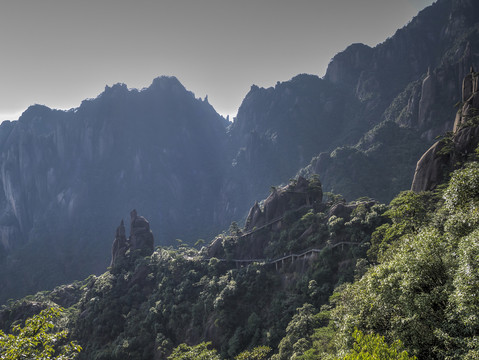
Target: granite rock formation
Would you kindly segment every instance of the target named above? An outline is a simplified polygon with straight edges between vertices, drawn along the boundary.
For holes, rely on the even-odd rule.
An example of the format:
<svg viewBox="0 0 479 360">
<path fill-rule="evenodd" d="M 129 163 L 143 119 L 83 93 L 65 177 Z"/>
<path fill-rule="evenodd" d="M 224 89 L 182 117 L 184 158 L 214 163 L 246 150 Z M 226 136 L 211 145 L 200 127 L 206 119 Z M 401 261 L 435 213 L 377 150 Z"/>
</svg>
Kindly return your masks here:
<svg viewBox="0 0 479 360">
<path fill-rule="evenodd" d="M 454 124 L 453 132 L 457 133 L 460 128 L 465 126 L 469 120 L 479 115 L 479 73 L 475 72 L 472 66 L 470 72 L 463 80 L 462 93 L 462 107 L 457 113 Z"/>
<path fill-rule="evenodd" d="M 281 187 L 274 188 L 261 207 L 257 201 L 250 210 L 243 231 L 238 231 L 238 233 L 231 235 L 241 238 L 242 246 L 236 247 L 233 255 L 235 259 L 243 259 L 262 258 L 265 256 L 264 251 L 270 236 L 265 236 L 261 229 L 269 227 L 274 231 L 281 231 L 284 218 L 288 212 L 300 211 L 304 208 L 319 208 L 323 206 L 322 202 L 323 196 L 322 188 L 319 181 L 316 177 L 312 179 L 308 180 L 301 176 L 294 180 L 291 180 L 289 184 Z M 210 257 L 216 257 L 220 258 L 225 257 L 224 249 L 225 245 L 223 236 L 219 236 L 210 244 L 206 250 L 206 254 Z"/>
<path fill-rule="evenodd" d="M 446 179 L 449 173 L 454 170 L 455 164 L 462 162 L 471 154 L 473 154 L 479 143 L 479 125 L 477 121 L 479 113 L 479 93 L 478 89 L 479 73 L 474 72 L 472 67 L 471 72 L 463 79 L 462 94 L 462 105 L 456 115 L 454 123 L 453 132 L 447 136 L 433 144 L 420 159 L 417 164 L 411 189 L 416 192 L 432 190 Z"/>
<path fill-rule="evenodd" d="M 248 232 L 277 220 L 284 216 L 285 213 L 290 210 L 295 210 L 304 206 L 312 207 L 321 203 L 323 195 L 321 186 L 318 181 L 317 183 L 311 182 L 300 175 L 297 180 L 292 180 L 288 185 L 277 188 L 273 188 L 271 193 L 264 202 L 263 211 L 259 206 L 257 201 L 251 209 L 246 220 L 245 227 L 245 231 Z"/>
<path fill-rule="evenodd" d="M 108 86 L 97 98 L 85 100 L 78 108 L 67 111 L 53 110 L 45 106 L 37 105 L 29 107 L 17 121 L 5 121 L 0 126 L 0 302 L 81 278 L 93 273 L 100 273 L 108 266 L 111 247 L 108 230 L 118 226 L 117 219 L 126 218 L 133 206 L 139 206 L 154 228 L 158 229 L 157 239 L 162 245 L 170 244 L 177 238 L 188 240 L 213 236 L 232 220 L 221 218 L 226 213 L 217 209 L 223 195 L 220 191 L 229 162 L 226 134 L 227 123 L 208 102 L 197 98 L 174 77 L 162 77 L 154 80 L 149 87 L 141 90 L 129 89 L 123 84 Z"/>
<path fill-rule="evenodd" d="M 124 258 L 125 254 L 129 247 L 127 241 L 125 234 L 125 229 L 124 222 L 122 219 L 120 224 L 116 231 L 116 235 L 112 247 L 112 259 L 110 265 L 112 267 L 116 265 L 120 259 Z"/>
<path fill-rule="evenodd" d="M 452 129 L 451 119 L 455 113 L 454 106 L 460 99 L 461 84 L 471 65 L 479 67 L 479 2 L 471 0 L 440 0 L 422 11 L 403 28 L 398 30 L 392 37 L 372 49 L 355 43 L 332 59 L 324 79 L 346 91 L 348 98 L 360 103 L 356 115 L 363 127 L 369 125 L 359 141 L 349 143 L 318 155 L 301 174 L 306 176 L 312 173 L 319 174 L 325 191 L 341 194 L 348 199 L 368 196 L 383 202 L 389 202 L 397 193 L 410 187 L 417 160 L 435 141 L 437 136 Z"/>
<path fill-rule="evenodd" d="M 129 242 L 131 251 L 139 250 L 146 255 L 151 255 L 154 250 L 154 240 L 152 232 L 150 228 L 149 222 L 142 216 L 138 216 L 135 209 L 130 212 L 131 220 L 131 224 Z"/>
<path fill-rule="evenodd" d="M 17 120 L 0 124 L 0 302 L 103 271 L 111 248 L 108 231 L 135 206 L 139 206 L 157 231 L 156 238 L 161 245 L 172 245 L 177 237 L 191 244 L 199 238 L 209 239 L 233 222 L 242 219 L 255 199 L 265 198 L 271 185 L 285 183 L 320 153 L 310 168 L 320 176 L 324 190 L 342 194 L 348 199 L 366 196 L 385 202 L 410 185 L 417 159 L 431 144 L 435 136 L 449 129 L 461 83 L 471 64 L 479 66 L 479 39 L 478 35 L 479 2 L 474 0 L 438 0 L 390 38 L 375 47 L 354 44 L 333 58 L 324 78 L 302 74 L 268 89 L 252 86 L 232 123 L 221 117 L 205 99 L 198 99 L 174 78 L 162 77 L 154 80 L 150 87 L 141 90 L 129 89 L 124 83 L 108 87 L 97 98 L 85 100 L 78 108 L 59 112 L 40 105 L 32 106 Z M 274 213 L 263 214 L 256 209 L 256 223 Z M 281 210 L 281 200 L 275 200 L 277 208 Z"/>
<path fill-rule="evenodd" d="M 131 219 L 130 226 L 130 235 L 127 240 L 123 219 L 116 231 L 116 235 L 112 247 L 112 258 L 110 266 L 114 267 L 122 262 L 128 251 L 131 253 L 137 251 L 139 255 L 146 256 L 151 255 L 154 250 L 154 238 L 148 221 L 142 216 L 138 216 L 135 208 L 130 214 Z"/>
</svg>

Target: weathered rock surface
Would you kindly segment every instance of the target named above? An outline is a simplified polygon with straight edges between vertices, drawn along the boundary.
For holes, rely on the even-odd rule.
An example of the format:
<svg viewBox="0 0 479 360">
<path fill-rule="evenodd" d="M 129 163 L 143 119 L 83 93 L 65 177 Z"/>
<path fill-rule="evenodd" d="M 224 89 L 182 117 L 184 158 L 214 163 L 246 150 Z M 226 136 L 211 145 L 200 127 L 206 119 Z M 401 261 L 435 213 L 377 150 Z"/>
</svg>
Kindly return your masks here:
<svg viewBox="0 0 479 360">
<path fill-rule="evenodd" d="M 148 221 L 142 216 L 138 216 L 136 209 L 135 209 L 130 212 L 131 221 L 130 222 L 130 235 L 127 240 L 123 219 L 116 231 L 116 235 L 112 247 L 112 258 L 110 266 L 114 267 L 122 262 L 129 250 L 131 253 L 137 251 L 140 256 L 147 256 L 152 254 L 154 250 L 154 237 Z"/>
<path fill-rule="evenodd" d="M 157 231 L 157 242 L 171 245 L 177 237 L 191 243 L 200 238 L 207 239 L 244 216 L 253 200 L 266 197 L 271 185 L 286 182 L 314 156 L 324 153 L 316 167 L 325 190 L 344 194 L 348 199 L 369 196 L 385 202 L 410 185 L 415 163 L 437 134 L 451 127 L 450 118 L 463 77 L 470 65 L 479 66 L 479 39 L 478 34 L 479 2 L 472 0 L 438 0 L 385 42 L 373 48 L 357 43 L 333 58 L 324 78 L 302 74 L 268 89 L 251 86 L 232 125 L 220 116 L 206 100 L 197 99 L 174 78 L 157 78 L 148 89 L 132 90 L 121 83 L 108 88 L 97 98 L 86 100 L 76 110 L 56 111 L 39 105 L 28 108 L 18 121 L 1 123 L 0 128 L 0 301 L 104 271 L 111 247 L 109 230 L 135 206 L 139 206 Z M 279 198 L 273 199 L 266 213 L 253 211 L 253 223 L 259 224 L 286 208 Z M 24 254 L 39 254 L 33 260 Z"/>
<path fill-rule="evenodd" d="M 473 154 L 479 143 L 479 126 L 472 126 L 459 129 L 452 137 L 449 143 L 443 141 L 439 141 L 432 145 L 430 149 L 421 157 L 417 164 L 413 181 L 411 186 L 411 190 L 416 192 L 432 190 L 446 179 L 449 173 L 454 170 L 456 164 L 460 163 L 466 160 L 469 154 Z M 448 147 L 447 151 L 442 150 L 446 147 Z"/>
<path fill-rule="evenodd" d="M 151 255 L 154 250 L 154 238 L 148 221 L 142 216 L 138 216 L 136 210 L 132 210 L 130 214 L 131 218 L 131 225 L 129 241 L 130 248 L 132 251 L 139 250 L 146 255 Z"/>
<path fill-rule="evenodd" d="M 479 125 L 473 122 L 469 123 L 479 112 L 479 97 L 478 84 L 479 74 L 474 72 L 471 67 L 471 73 L 464 78 L 462 89 L 462 107 L 458 111 L 454 123 L 454 129 L 450 139 L 445 138 L 435 143 L 431 147 L 421 158 L 417 164 L 411 189 L 416 192 L 432 190 L 446 179 L 448 174 L 453 170 L 456 164 L 465 161 L 470 154 L 474 152 L 479 143 Z"/>
<path fill-rule="evenodd" d="M 77 109 L 66 111 L 52 110 L 45 106 L 35 105 L 26 110 L 18 120 L 0 124 L 0 257 L 0 304 L 5 300 L 48 288 L 103 271 L 108 264 L 111 247 L 109 230 L 119 225 L 116 219 L 126 218 L 132 206 L 141 207 L 144 214 L 158 231 L 158 240 L 165 245 L 177 238 L 188 240 L 211 236 L 231 222 L 224 211 L 220 211 L 221 189 L 229 162 L 226 135 L 227 122 L 205 101 L 198 99 L 174 78 L 164 77 L 154 80 L 150 87 L 142 90 L 129 89 L 123 84 L 106 87 L 104 92 L 94 99 L 85 100 Z M 120 239 L 116 250 L 120 255 L 124 250 Z M 147 241 L 138 234 L 133 234 L 138 242 Z"/>
<path fill-rule="evenodd" d="M 262 209 L 257 201 L 250 210 L 243 231 L 233 236 L 241 238 L 241 246 L 236 247 L 232 256 L 236 259 L 257 259 L 265 257 L 264 250 L 269 240 L 269 236 L 265 236 L 261 229 L 265 227 L 271 227 L 272 230 L 280 232 L 284 216 L 290 211 L 299 211 L 303 208 L 318 208 L 324 205 L 322 202 L 323 195 L 321 185 L 318 179 L 314 179 L 308 180 L 301 176 L 296 180 L 291 181 L 288 185 L 281 187 L 273 188 L 271 193 L 264 202 Z M 224 258 L 226 245 L 224 236 L 218 236 L 206 249 L 207 256 L 211 257 Z"/>
<path fill-rule="evenodd" d="M 297 180 L 283 187 L 273 189 L 271 193 L 264 202 L 263 210 L 262 211 L 257 202 L 251 209 L 247 218 L 245 226 L 245 231 L 251 231 L 280 218 L 289 210 L 295 210 L 306 205 L 311 207 L 321 203 L 323 194 L 320 185 L 313 187 L 308 180 L 300 176 Z"/>
<path fill-rule="evenodd" d="M 453 132 L 456 133 L 462 126 L 466 125 L 468 121 L 475 117 L 479 116 L 479 73 L 474 72 L 474 70 L 471 66 L 471 72 L 464 78 L 462 88 L 462 107 L 457 113 L 454 124 Z"/>
<path fill-rule="evenodd" d="M 420 159 L 417 164 L 411 188 L 412 191 L 418 192 L 432 190 L 439 184 L 440 184 L 445 177 L 449 169 L 450 157 L 448 154 L 441 154 L 441 150 L 443 149 L 445 144 L 441 142 L 436 142 Z"/>
<path fill-rule="evenodd" d="M 112 259 L 110 265 L 112 267 L 116 265 L 120 259 L 124 257 L 128 248 L 127 241 L 125 233 L 125 229 L 123 220 L 122 219 L 120 225 L 116 231 L 116 235 L 112 247 Z"/>
</svg>

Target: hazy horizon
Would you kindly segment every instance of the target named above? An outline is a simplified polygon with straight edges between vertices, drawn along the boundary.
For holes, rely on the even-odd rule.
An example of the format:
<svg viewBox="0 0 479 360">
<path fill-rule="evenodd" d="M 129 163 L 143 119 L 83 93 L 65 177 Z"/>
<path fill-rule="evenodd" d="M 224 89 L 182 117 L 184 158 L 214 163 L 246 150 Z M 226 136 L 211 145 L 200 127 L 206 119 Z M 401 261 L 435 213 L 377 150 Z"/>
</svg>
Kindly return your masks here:
<svg viewBox="0 0 479 360">
<path fill-rule="evenodd" d="M 155 2 L 149 1 L 103 0 L 97 1 L 45 0 L 40 3 L 27 0 L 0 1 L 0 42 L 3 52 L 0 74 L 0 120 L 16 120 L 30 105 L 41 104 L 52 108 L 65 110 L 78 107 L 84 99 L 97 97 L 107 86 L 123 82 L 130 88 L 140 89 L 149 86 L 154 78 L 161 76 L 174 76 L 197 97 L 203 98 L 207 95 L 210 103 L 223 116 L 235 116 L 241 102 L 251 86 L 269 87 L 280 81 L 286 81 L 301 73 L 323 76 L 331 58 L 351 44 L 359 42 L 374 46 L 384 41 L 407 23 L 422 9 L 431 4 L 433 0 L 359 0 L 353 3 L 346 0 L 299 0 L 294 2 L 285 0 L 248 0 L 240 3 L 229 0 L 166 0 Z"/>
</svg>

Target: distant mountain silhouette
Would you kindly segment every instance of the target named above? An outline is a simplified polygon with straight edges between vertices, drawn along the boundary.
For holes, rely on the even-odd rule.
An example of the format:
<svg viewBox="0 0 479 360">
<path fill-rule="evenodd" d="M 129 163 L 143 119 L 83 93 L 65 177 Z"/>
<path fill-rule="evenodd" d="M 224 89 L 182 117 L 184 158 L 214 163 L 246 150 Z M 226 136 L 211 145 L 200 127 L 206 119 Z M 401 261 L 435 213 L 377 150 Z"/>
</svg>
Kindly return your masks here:
<svg viewBox="0 0 479 360">
<path fill-rule="evenodd" d="M 145 90 L 130 90 L 123 83 L 108 87 L 96 98 L 83 101 L 77 109 L 59 112 L 37 104 L 28 108 L 17 121 L 0 124 L 0 301 L 101 272 L 107 267 L 115 228 L 135 208 L 149 220 L 157 245 L 175 245 L 178 238 L 190 244 L 201 238 L 209 240 L 233 221 L 242 221 L 256 199 L 265 198 L 271 186 L 287 182 L 299 172 L 304 175 L 319 174 L 324 190 L 342 194 L 350 200 L 366 195 L 387 202 L 400 191 L 410 187 L 417 159 L 432 143 L 436 135 L 453 128 L 451 123 L 463 79 L 472 65 L 479 69 L 479 2 L 472 0 L 440 0 L 421 12 L 410 23 L 384 42 L 373 48 L 360 44 L 352 45 L 332 59 L 324 78 L 302 74 L 268 89 L 253 86 L 245 98 L 233 123 L 222 118 L 206 100 L 197 99 L 173 77 L 159 77 Z"/>
</svg>

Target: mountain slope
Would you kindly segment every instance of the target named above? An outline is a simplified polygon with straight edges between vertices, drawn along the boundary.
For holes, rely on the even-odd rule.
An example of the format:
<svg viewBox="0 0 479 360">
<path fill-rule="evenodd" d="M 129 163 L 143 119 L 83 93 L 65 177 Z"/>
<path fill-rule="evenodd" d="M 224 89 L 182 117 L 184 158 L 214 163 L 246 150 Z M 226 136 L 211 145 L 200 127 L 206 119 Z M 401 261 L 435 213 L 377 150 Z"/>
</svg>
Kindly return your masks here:
<svg viewBox="0 0 479 360">
<path fill-rule="evenodd" d="M 357 258 L 364 255 L 373 228 L 380 223 L 384 207 L 373 202 L 347 203 L 321 202 L 321 184 L 316 180 L 299 180 L 279 189 L 269 197 L 264 209 L 267 221 L 271 215 L 282 220 L 273 224 L 250 222 L 253 229 L 231 227 L 230 234 L 220 234 L 214 243 L 200 251 L 185 245 L 176 250 L 159 247 L 148 257 L 131 250 L 116 258 L 113 266 L 99 277 L 93 275 L 82 281 L 58 287 L 50 292 L 42 292 L 9 304 L 0 310 L 0 327 L 6 331 L 11 324 L 47 306 L 61 306 L 67 308 L 59 326 L 66 327 L 83 348 L 80 359 L 166 359 L 174 347 L 183 342 L 194 344 L 204 341 L 211 341 L 224 357 L 231 358 L 247 347 L 265 344 L 275 348 L 283 336 L 287 325 L 297 308 L 309 301 L 318 307 L 326 302 L 334 286 L 353 278 L 353 269 Z M 125 230 L 122 223 L 117 231 L 117 239 L 121 238 Z M 251 261 L 250 254 L 263 258 Z M 131 235 L 135 233 L 133 220 Z"/>
<path fill-rule="evenodd" d="M 352 45 L 334 57 L 323 80 L 313 75 L 301 75 L 266 90 L 253 86 L 243 102 L 234 123 L 229 124 L 205 101 L 197 99 L 174 78 L 158 78 L 147 90 L 129 90 L 121 84 L 106 89 L 98 98 L 84 101 L 80 107 L 66 112 L 33 105 L 16 121 L 0 125 L 0 287 L 0 301 L 105 270 L 110 247 L 109 230 L 134 207 L 150 219 L 157 244 L 170 245 L 178 238 L 192 244 L 199 238 L 208 238 L 235 221 L 242 221 L 255 200 L 266 197 L 272 184 L 286 183 L 304 166 L 303 175 L 319 174 L 324 190 L 340 193 L 350 199 L 368 196 L 385 202 L 410 186 L 417 158 L 432 142 L 435 136 L 449 129 L 462 80 L 471 65 L 479 65 L 478 2 L 471 0 L 440 0 L 422 12 L 392 37 L 374 48 L 359 44 Z"/>
<path fill-rule="evenodd" d="M 406 26 L 385 42 L 372 49 L 359 45 L 354 45 L 334 57 L 324 78 L 355 93 L 355 100 L 359 101 L 364 115 L 363 121 L 372 124 L 357 143 L 351 143 L 327 153 L 319 154 L 301 174 L 319 173 L 326 190 L 342 194 L 348 198 L 370 196 L 382 201 L 388 201 L 400 191 L 408 189 L 413 178 L 416 160 L 432 143 L 435 137 L 452 128 L 453 124 L 450 119 L 454 116 L 454 105 L 460 102 L 462 80 L 471 67 L 479 65 L 479 3 L 472 1 L 454 1 L 442 0 L 425 9 Z"/>
<path fill-rule="evenodd" d="M 98 98 L 84 101 L 79 108 L 68 112 L 51 110 L 42 106 L 31 106 L 17 122 L 0 125 L 0 136 L 5 138 L 0 148 L 0 196 L 2 244 L 8 255 L 2 260 L 0 290 L 2 297 L 15 295 L 27 290 L 40 289 L 104 270 L 107 265 L 105 259 L 110 251 L 110 230 L 135 207 L 151 218 L 159 243 L 173 243 L 176 238 L 206 237 L 218 230 L 214 228 L 218 189 L 222 184 L 227 163 L 225 137 L 226 123 L 208 103 L 196 99 L 174 78 L 157 78 L 149 88 L 141 91 L 131 91 L 119 84 L 105 90 Z"/>
<path fill-rule="evenodd" d="M 407 25 L 390 38 L 373 48 L 360 44 L 353 44 L 333 58 L 323 79 L 302 75 L 268 89 L 253 87 L 246 97 L 229 132 L 237 150 L 235 161 L 238 172 L 255 179 L 242 187 L 242 191 L 248 190 L 253 197 L 264 196 L 267 187 L 278 182 L 286 182 L 294 171 L 306 166 L 312 157 L 318 157 L 304 174 L 318 173 L 326 190 L 342 194 L 349 198 L 371 196 L 387 202 L 400 191 L 409 188 L 413 176 L 416 159 L 433 142 L 434 138 L 452 127 L 450 120 L 454 113 L 453 105 L 458 102 L 462 80 L 471 67 L 479 64 L 478 22 L 479 7 L 476 1 L 441 0 L 422 11 Z M 385 120 L 396 124 L 384 124 Z"/>
</svg>

